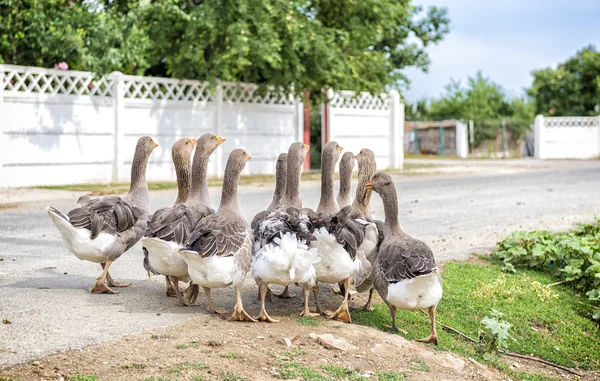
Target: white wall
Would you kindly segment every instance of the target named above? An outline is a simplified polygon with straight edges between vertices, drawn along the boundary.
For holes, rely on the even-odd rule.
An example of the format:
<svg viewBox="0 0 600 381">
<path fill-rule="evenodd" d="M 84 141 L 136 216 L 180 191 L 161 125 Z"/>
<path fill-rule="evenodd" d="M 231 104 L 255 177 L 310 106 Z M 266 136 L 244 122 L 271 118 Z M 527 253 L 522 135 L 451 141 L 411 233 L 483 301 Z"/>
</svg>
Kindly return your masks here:
<svg viewBox="0 0 600 381">
<path fill-rule="evenodd" d="M 544 117 L 540 115 L 535 118 L 534 138 L 535 142 L 535 158 L 544 159 L 578 158 L 576 159 L 596 158 L 600 156 L 600 117 Z"/>
<path fill-rule="evenodd" d="M 383 93 L 379 99 L 367 93 L 361 93 L 358 97 L 354 97 L 354 93 L 345 91 L 335 92 L 330 90 L 328 94 L 330 101 L 323 107 L 327 109 L 329 119 L 328 136 L 323 136 L 324 140 L 329 141 L 334 140 L 344 148 L 344 152 L 349 151 L 357 154 L 363 148 L 369 148 L 374 152 L 377 162 L 377 169 L 396 168 L 402 168 L 404 156 L 403 142 L 404 138 L 404 105 L 400 103 L 400 98 L 397 92 L 392 92 L 388 95 Z M 325 131 L 324 124 L 321 129 Z"/>
<path fill-rule="evenodd" d="M 0 65 L 0 148 L 0 187 L 73 184 L 95 182 L 128 181 L 135 144 L 140 135 L 152 135 L 160 145 L 151 156 L 147 176 L 149 181 L 175 180 L 174 169 L 171 160 L 171 145 L 181 137 L 197 137 L 208 132 L 223 136 L 228 140 L 212 155 L 209 176 L 221 176 L 230 151 L 239 147 L 245 148 L 253 158 L 245 169 L 246 174 L 273 173 L 277 155 L 286 150 L 293 141 L 302 140 L 303 115 L 301 103 L 289 96 L 276 91 L 257 95 L 255 85 L 221 82 L 212 91 L 207 84 L 196 81 L 130 76 L 115 73 L 94 82 L 92 73 L 4 65 Z"/>
</svg>

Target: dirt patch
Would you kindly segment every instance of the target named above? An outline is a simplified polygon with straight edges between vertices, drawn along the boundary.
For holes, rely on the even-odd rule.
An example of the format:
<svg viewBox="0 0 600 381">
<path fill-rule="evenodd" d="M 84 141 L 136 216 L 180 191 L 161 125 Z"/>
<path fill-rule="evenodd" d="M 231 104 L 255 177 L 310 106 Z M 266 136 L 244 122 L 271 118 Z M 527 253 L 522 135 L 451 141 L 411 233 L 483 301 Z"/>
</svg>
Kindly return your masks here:
<svg viewBox="0 0 600 381">
<path fill-rule="evenodd" d="M 0 377 L 12 379 L 57 379 L 78 374 L 95 375 L 104 380 L 126 380 L 147 378 L 223 380 L 244 377 L 250 380 L 263 380 L 279 378 L 305 379 L 301 376 L 294 377 L 295 372 L 307 372 L 311 370 L 317 375 L 338 378 L 330 371 L 344 369 L 377 379 L 377 374 L 396 375 L 403 379 L 468 380 L 506 380 L 500 372 L 471 360 L 466 360 L 454 354 L 437 351 L 430 346 L 408 341 L 401 337 L 366 327 L 319 319 L 317 327 L 301 325 L 297 318 L 284 317 L 279 324 L 229 322 L 216 316 L 198 318 L 174 327 L 149 331 L 135 335 L 130 335 L 115 341 L 78 350 L 72 350 L 16 366 L 0 370 Z M 357 348 L 345 351 L 327 349 L 310 337 L 311 333 L 332 335 L 343 339 Z M 286 338 L 295 342 L 290 348 Z"/>
</svg>

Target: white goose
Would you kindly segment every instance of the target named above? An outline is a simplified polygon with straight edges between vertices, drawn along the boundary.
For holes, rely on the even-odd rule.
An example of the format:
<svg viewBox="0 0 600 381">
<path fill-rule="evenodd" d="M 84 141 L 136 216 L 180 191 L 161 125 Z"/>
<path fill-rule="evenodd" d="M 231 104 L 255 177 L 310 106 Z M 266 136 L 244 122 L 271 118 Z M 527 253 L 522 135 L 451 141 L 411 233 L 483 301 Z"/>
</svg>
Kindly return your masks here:
<svg viewBox="0 0 600 381">
<path fill-rule="evenodd" d="M 230 154 L 225 170 L 221 202 L 217 213 L 200 220 L 196 225 L 179 253 L 188 266 L 189 274 L 193 282 L 203 287 L 207 296 L 209 312 L 223 313 L 226 311 L 215 308 L 209 291 L 213 288 L 223 288 L 234 284 L 236 291 L 236 304 L 230 320 L 237 320 L 256 321 L 244 311 L 241 295 L 241 286 L 252 264 L 252 255 L 253 239 L 250 227 L 240 207 L 238 196 L 238 185 L 241 172 L 251 157 L 242 149 L 235 149 Z"/>
<path fill-rule="evenodd" d="M 270 317 L 265 308 L 265 301 L 269 284 L 278 284 L 286 287 L 293 283 L 301 283 L 313 286 L 315 279 L 315 272 L 314 265 L 318 260 L 315 250 L 310 250 L 306 242 L 312 238 L 310 233 L 308 217 L 301 210 L 302 204 L 299 194 L 299 183 L 302 170 L 302 165 L 309 147 L 297 141 L 290 146 L 287 157 L 287 181 L 285 195 L 275 210 L 265 213 L 255 221 L 254 236 L 254 262 L 252 268 L 252 275 L 259 286 L 261 302 L 261 311 L 256 319 L 275 323 L 279 321 Z"/>
<path fill-rule="evenodd" d="M 66 215 L 51 206 L 46 208 L 48 214 L 59 231 L 63 240 L 69 251 L 80 259 L 101 264 L 103 271 L 91 290 L 92 293 L 119 293 L 107 286 L 105 282 L 114 287 L 128 287 L 130 283 L 114 281 L 108 272 L 111 264 L 143 237 L 149 218 L 150 206 L 148 188 L 146 181 L 146 169 L 149 156 L 157 145 L 151 137 L 145 136 L 138 140 L 132 164 L 130 190 L 124 197 L 110 196 L 95 199 L 81 198 L 79 202 L 81 206 L 72 210 Z"/>
</svg>

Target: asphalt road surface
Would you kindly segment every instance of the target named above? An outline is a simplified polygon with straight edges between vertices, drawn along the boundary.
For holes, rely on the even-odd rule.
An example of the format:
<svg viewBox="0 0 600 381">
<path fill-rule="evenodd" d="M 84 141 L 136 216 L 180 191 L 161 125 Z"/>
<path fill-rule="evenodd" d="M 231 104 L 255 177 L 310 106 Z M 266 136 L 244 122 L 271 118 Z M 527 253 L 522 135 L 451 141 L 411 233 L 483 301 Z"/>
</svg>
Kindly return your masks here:
<svg viewBox="0 0 600 381">
<path fill-rule="evenodd" d="M 101 269 L 99 265 L 79 260 L 67 251 L 44 209 L 45 205 L 32 203 L 21 207 L 0 210 L 0 319 L 7 319 L 13 324 L 0 324 L 0 365 L 10 365 L 70 348 L 77 348 L 152 328 L 173 325 L 188 319 L 206 315 L 204 295 L 198 296 L 197 307 L 185 308 L 176 306 L 176 299 L 164 297 L 164 281 L 160 276 L 149 279 L 142 266 L 143 255 L 139 244 L 123 255 L 110 269 L 114 279 L 132 282 L 132 287 L 121 289 L 120 295 L 94 295 L 88 292 Z M 600 161 L 581 162 L 552 162 L 523 171 L 502 174 L 408 177 L 397 180 L 401 224 L 407 232 L 427 242 L 433 249 L 438 261 L 466 259 L 470 253 L 488 253 L 497 242 L 514 231 L 539 229 L 564 230 L 600 215 Z M 240 187 L 241 204 L 249 219 L 270 203 L 273 185 Z M 298 314 L 302 308 L 300 296 L 288 301 L 275 300 L 270 312 L 273 316 Z M 317 207 L 319 184 L 307 183 L 302 185 L 301 193 L 305 206 Z M 212 291 L 216 304 L 231 311 L 234 303 L 232 288 Z M 247 279 L 244 294 L 245 307 L 252 313 L 257 313 L 256 288 L 252 280 Z M 151 194 L 154 208 L 171 205 L 175 197 L 175 191 L 162 191 Z M 66 213 L 75 205 L 76 197 L 71 200 L 53 201 L 52 205 Z M 375 217 L 383 217 L 381 200 L 375 195 L 372 201 Z M 217 206 L 220 189 L 214 187 L 210 193 Z M 335 297 L 325 291 L 325 305 Z M 336 304 L 329 303 L 329 308 L 335 308 Z"/>
</svg>

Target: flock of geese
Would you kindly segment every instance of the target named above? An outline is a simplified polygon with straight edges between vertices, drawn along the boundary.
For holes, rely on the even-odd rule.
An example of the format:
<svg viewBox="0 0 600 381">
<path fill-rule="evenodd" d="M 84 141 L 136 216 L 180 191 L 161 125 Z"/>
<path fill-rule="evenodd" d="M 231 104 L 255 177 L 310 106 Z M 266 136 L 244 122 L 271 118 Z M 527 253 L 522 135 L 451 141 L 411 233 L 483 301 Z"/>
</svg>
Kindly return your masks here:
<svg viewBox="0 0 600 381">
<path fill-rule="evenodd" d="M 144 253 L 144 268 L 150 273 L 165 276 L 167 296 L 176 296 L 181 305 L 194 305 L 201 285 L 206 295 L 208 311 L 221 314 L 226 312 L 215 306 L 210 294 L 213 288 L 235 287 L 236 301 L 230 320 L 279 322 L 266 311 L 265 299 L 271 297 L 270 283 L 286 287 L 280 297 L 289 297 L 288 286 L 295 284 L 301 288 L 304 305 L 301 317 L 325 314 L 319 303 L 319 283 L 338 283 L 344 298 L 338 309 L 327 317 L 351 323 L 348 302 L 349 291 L 352 286 L 359 292 L 369 292 L 369 299 L 364 308 L 370 311 L 374 289 L 390 308 L 393 329 L 397 330 L 396 308 L 410 310 L 427 309 L 431 320 L 431 334 L 421 341 L 438 344 L 434 311 L 442 295 L 441 279 L 432 251 L 426 244 L 406 234 L 399 225 L 397 191 L 390 175 L 382 172 L 377 173 L 374 152 L 364 148 L 355 156 L 347 151 L 339 163 L 340 183 L 339 195 L 334 198 L 334 172 L 343 148 L 335 142 L 329 141 L 322 149 L 321 187 L 320 201 L 315 211 L 303 207 L 299 187 L 303 165 L 309 146 L 299 142 L 291 144 L 287 153 L 279 154 L 276 165 L 276 183 L 272 203 L 248 223 L 241 208 L 238 192 L 240 174 L 251 157 L 244 149 L 235 149 L 230 154 L 225 168 L 220 205 L 216 209 L 209 199 L 207 173 L 209 157 L 226 139 L 207 133 L 198 139 L 180 139 L 173 145 L 172 156 L 176 171 L 178 194 L 173 206 L 157 210 L 151 214 L 146 174 L 147 161 L 157 144 L 147 135 L 138 140 L 132 164 L 130 190 L 125 196 L 81 197 L 78 201 L 79 206 L 65 214 L 50 206 L 47 211 L 68 249 L 80 259 L 101 264 L 103 270 L 91 289 L 91 293 L 118 293 L 110 287 L 125 287 L 131 284 L 113 280 L 108 269 L 123 253 L 141 240 Z M 256 281 L 260 300 L 260 313 L 254 318 L 244 310 L 241 288 L 248 273 Z M 370 205 L 372 190 L 380 195 L 384 205 L 385 222 L 373 220 Z M 358 185 L 355 198 L 351 200 L 351 179 L 355 160 L 358 164 Z M 312 289 L 317 309 L 312 313 L 308 303 Z M 185 292 L 180 290 L 179 282 L 190 282 Z"/>
</svg>

